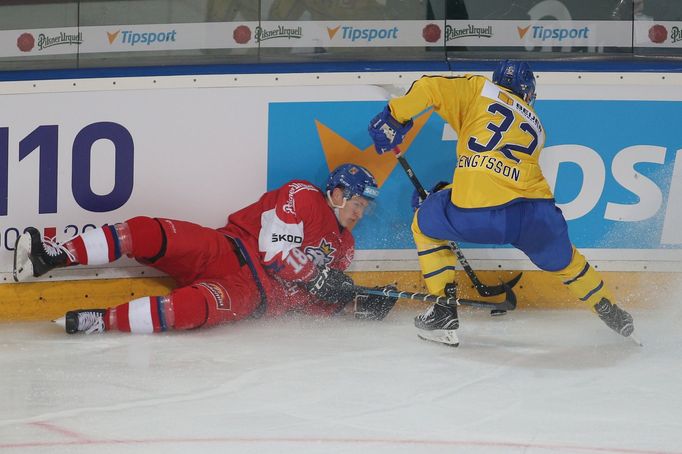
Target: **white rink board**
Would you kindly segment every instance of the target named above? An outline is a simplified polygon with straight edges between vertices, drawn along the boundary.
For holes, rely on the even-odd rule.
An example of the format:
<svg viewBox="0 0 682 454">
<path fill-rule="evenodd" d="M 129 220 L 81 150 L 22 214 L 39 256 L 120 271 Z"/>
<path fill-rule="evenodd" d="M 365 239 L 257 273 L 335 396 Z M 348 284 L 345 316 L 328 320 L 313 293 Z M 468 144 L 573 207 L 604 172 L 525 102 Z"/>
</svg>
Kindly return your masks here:
<svg viewBox="0 0 682 454">
<path fill-rule="evenodd" d="M 339 101 L 380 101 L 391 95 L 401 94 L 421 73 L 321 73 L 317 74 L 273 74 L 184 76 L 0 82 L 4 103 L 0 115 L 0 126 L 9 130 L 8 192 L 7 215 L 1 217 L 0 273 L 7 278 L 11 270 L 13 240 L 15 233 L 30 225 L 56 227 L 60 242 L 87 224 L 99 225 L 143 214 L 184 219 L 215 227 L 223 225 L 229 213 L 255 200 L 267 188 L 268 106 L 272 102 Z M 134 189 L 124 206 L 108 212 L 98 213 L 82 209 L 74 199 L 71 163 L 74 139 L 88 126 L 99 122 L 116 123 L 129 132 L 134 142 Z M 580 99 L 657 100 L 682 101 L 682 76 L 677 74 L 539 73 L 543 99 L 564 100 Z M 25 158 L 18 160 L 20 144 L 40 126 L 56 126 L 58 132 L 57 213 L 38 214 L 40 196 L 39 157 L 47 149 L 24 143 Z M 633 251 L 590 249 L 591 262 L 606 270 L 621 271 L 645 270 L 682 271 L 682 255 L 678 249 Z M 413 249 L 398 250 L 360 250 L 352 270 L 418 270 Z M 100 140 L 92 145 L 91 188 L 98 195 L 107 194 L 115 186 L 114 147 L 110 141 Z M 532 264 L 515 251 L 488 249 L 466 251 L 473 265 L 482 269 L 533 269 Z M 136 276 L 142 268 L 127 259 L 97 270 L 99 277 Z M 94 271 L 76 268 L 57 273 L 57 278 L 72 279 L 94 277 Z M 666 225 L 667 232 L 681 229 L 679 216 Z M 672 201 L 679 196 L 670 193 Z"/>
<path fill-rule="evenodd" d="M 347 87 L 329 86 L 325 87 L 235 87 L 110 90 L 25 94 L 4 97 L 0 124 L 9 130 L 8 192 L 7 215 L 1 218 L 0 272 L 7 277 L 12 270 L 12 252 L 17 233 L 28 226 L 56 227 L 57 239 L 62 242 L 85 228 L 121 221 L 137 215 L 157 216 L 188 220 L 211 227 L 223 226 L 229 214 L 256 200 L 266 189 L 267 151 L 267 103 L 291 100 L 319 101 L 359 99 L 383 99 L 383 90 L 373 86 L 355 87 L 350 99 Z M 134 145 L 133 186 L 128 200 L 119 208 L 99 213 L 86 210 L 75 200 L 73 185 L 87 186 L 86 178 L 71 171 L 76 137 L 94 124 L 103 122 L 116 124 L 131 135 Z M 115 170 L 117 153 L 113 140 L 101 139 L 91 144 L 90 187 L 93 193 L 100 196 L 110 194 L 120 182 Z M 97 270 L 99 277 L 129 276 L 132 261 L 125 259 Z M 51 138 L 57 138 L 58 171 L 40 161 L 51 152 Z M 63 276 L 69 278 L 91 277 L 94 272 L 83 269 L 69 269 Z M 41 213 L 41 200 L 55 198 L 57 210 L 53 213 Z M 41 171 L 56 175 L 56 192 L 41 180 Z M 27 141 L 41 146 L 25 145 L 24 159 L 18 159 L 19 152 Z M 41 128 L 55 128 L 39 136 L 35 129 Z"/>
</svg>

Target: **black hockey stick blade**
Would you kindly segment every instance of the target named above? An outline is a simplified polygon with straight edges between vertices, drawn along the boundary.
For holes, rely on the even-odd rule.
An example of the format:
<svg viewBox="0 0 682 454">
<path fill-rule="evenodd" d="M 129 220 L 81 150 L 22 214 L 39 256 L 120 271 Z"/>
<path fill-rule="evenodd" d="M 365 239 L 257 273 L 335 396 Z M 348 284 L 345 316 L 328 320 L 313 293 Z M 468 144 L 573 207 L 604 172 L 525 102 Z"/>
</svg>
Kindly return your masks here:
<svg viewBox="0 0 682 454">
<path fill-rule="evenodd" d="M 506 311 L 515 310 L 517 303 L 516 295 L 514 293 L 511 287 L 505 284 L 501 284 L 502 289 L 505 294 L 505 300 L 499 303 L 485 302 L 476 300 L 462 299 L 463 298 L 458 299 L 458 304 L 465 306 L 502 311 Z"/>
<path fill-rule="evenodd" d="M 509 281 L 493 286 L 489 286 L 484 284 L 479 281 L 475 287 L 478 292 L 480 296 L 487 297 L 494 296 L 504 294 L 506 291 L 506 287 L 512 288 L 518 283 L 521 278 L 523 273 L 521 272 Z"/>
</svg>

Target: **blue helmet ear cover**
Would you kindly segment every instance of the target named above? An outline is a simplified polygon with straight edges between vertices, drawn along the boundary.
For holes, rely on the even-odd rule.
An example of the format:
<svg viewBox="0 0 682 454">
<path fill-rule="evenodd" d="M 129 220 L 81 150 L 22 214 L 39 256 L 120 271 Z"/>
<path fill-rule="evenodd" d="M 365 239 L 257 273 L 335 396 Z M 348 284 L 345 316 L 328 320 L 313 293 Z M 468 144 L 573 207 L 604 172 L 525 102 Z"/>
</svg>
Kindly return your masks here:
<svg viewBox="0 0 682 454">
<path fill-rule="evenodd" d="M 535 98 L 536 83 L 534 74 L 528 63 L 524 61 L 504 60 L 498 66 L 493 73 L 493 82 L 498 85 L 507 88 L 527 102 L 532 103 Z"/>
<path fill-rule="evenodd" d="M 364 167 L 354 164 L 343 164 L 332 171 L 329 176 L 326 183 L 326 191 L 330 192 L 339 186 L 344 190 L 344 199 L 350 199 L 354 196 L 361 196 L 373 201 L 379 194 L 378 185 L 373 175 Z"/>
</svg>

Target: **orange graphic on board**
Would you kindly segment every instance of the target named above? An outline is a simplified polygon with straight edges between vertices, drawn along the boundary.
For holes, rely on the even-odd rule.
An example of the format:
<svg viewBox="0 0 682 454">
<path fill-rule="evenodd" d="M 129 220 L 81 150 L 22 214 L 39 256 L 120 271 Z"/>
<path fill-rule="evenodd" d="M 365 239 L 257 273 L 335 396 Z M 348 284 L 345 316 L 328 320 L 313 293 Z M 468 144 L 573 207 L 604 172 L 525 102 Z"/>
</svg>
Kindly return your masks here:
<svg viewBox="0 0 682 454">
<path fill-rule="evenodd" d="M 319 139 L 324 152 L 328 168 L 330 171 L 342 164 L 350 162 L 366 167 L 375 177 L 380 188 L 398 163 L 395 158 L 390 152 L 379 155 L 375 153 L 373 144 L 362 150 L 324 124 L 315 119 Z M 402 153 L 406 153 L 419 132 L 434 111 L 430 109 L 414 120 L 414 126 L 406 136 L 403 142 L 399 147 Z"/>
</svg>

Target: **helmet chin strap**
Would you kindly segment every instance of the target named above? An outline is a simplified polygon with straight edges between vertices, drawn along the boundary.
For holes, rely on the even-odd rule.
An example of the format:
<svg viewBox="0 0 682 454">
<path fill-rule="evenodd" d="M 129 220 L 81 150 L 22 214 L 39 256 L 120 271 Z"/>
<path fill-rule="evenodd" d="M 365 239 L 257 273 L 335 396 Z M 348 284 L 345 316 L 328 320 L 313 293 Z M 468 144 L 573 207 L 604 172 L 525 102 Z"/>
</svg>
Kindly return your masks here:
<svg viewBox="0 0 682 454">
<path fill-rule="evenodd" d="M 343 200 L 343 204 L 341 205 L 336 205 L 333 201 L 331 195 L 331 191 L 326 191 L 327 199 L 329 203 L 332 207 L 336 217 L 338 222 L 340 222 L 340 215 L 339 210 L 345 207 L 347 200 L 344 196 Z"/>
</svg>

